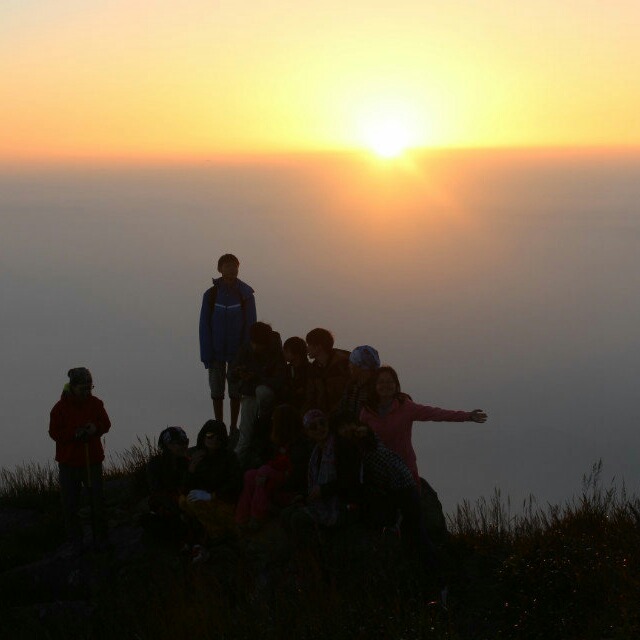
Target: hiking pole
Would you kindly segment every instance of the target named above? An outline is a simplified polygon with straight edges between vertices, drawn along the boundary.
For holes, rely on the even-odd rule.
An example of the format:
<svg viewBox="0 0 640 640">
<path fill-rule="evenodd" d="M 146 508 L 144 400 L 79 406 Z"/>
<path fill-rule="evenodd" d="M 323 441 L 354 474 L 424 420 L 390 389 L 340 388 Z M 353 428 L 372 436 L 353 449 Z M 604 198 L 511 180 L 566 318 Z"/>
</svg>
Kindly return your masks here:
<svg viewBox="0 0 640 640">
<path fill-rule="evenodd" d="M 93 549 L 95 552 L 97 543 L 96 540 L 96 527 L 95 510 L 93 486 L 91 475 L 90 459 L 89 452 L 89 442 L 84 442 L 85 452 L 85 456 L 87 476 L 87 487 L 89 494 L 90 513 Z"/>
</svg>

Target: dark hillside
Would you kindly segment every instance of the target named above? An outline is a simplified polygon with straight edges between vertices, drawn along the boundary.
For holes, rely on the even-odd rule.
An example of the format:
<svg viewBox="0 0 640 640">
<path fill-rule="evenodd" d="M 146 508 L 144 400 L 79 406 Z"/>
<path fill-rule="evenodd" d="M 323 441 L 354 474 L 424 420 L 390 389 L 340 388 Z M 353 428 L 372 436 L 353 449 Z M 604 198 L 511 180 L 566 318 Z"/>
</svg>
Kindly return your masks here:
<svg viewBox="0 0 640 640">
<path fill-rule="evenodd" d="M 88 552 L 78 558 L 66 554 L 54 472 L 51 468 L 33 465 L 2 472 L 0 519 L 0 638 L 94 638 L 98 639 L 257 638 L 474 638 L 634 638 L 640 635 L 640 501 L 614 488 L 602 489 L 600 464 L 585 481 L 583 494 L 565 505 L 540 509 L 531 499 L 515 517 L 499 493 L 474 505 L 462 504 L 449 520 L 449 534 L 441 543 L 449 592 L 446 608 L 441 605 L 436 580 L 420 578 L 412 559 L 401 555 L 398 540 L 355 528 L 321 539 L 321 558 L 293 554 L 277 520 L 259 532 L 213 547 L 210 560 L 198 565 L 147 540 L 138 522 L 146 505 L 141 470 L 151 447 L 142 443 L 111 464 L 106 490 L 110 519 L 111 550 L 101 553 Z"/>
</svg>

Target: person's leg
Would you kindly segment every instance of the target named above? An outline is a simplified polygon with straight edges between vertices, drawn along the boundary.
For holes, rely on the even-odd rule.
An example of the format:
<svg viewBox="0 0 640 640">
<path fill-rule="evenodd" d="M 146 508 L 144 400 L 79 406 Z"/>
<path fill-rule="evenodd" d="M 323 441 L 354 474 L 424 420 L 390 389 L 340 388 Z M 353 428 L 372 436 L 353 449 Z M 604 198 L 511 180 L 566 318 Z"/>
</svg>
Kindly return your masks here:
<svg viewBox="0 0 640 640">
<path fill-rule="evenodd" d="M 270 411 L 273 406 L 275 398 L 275 395 L 273 391 L 270 387 L 263 385 L 258 385 L 256 388 L 255 396 L 257 403 L 257 416 L 261 416 Z"/>
<path fill-rule="evenodd" d="M 264 465 L 257 471 L 255 483 L 255 489 L 251 506 L 251 516 L 257 520 L 264 519 L 268 514 L 271 504 L 271 497 L 274 491 L 284 483 L 285 477 L 283 472 L 274 469 L 268 465 Z"/>
<path fill-rule="evenodd" d="M 90 489 L 88 486 L 88 491 L 90 503 L 90 507 L 93 511 L 93 521 L 91 525 L 96 527 L 95 535 L 97 544 L 101 544 L 107 542 L 108 528 L 108 523 L 105 511 L 104 500 L 102 462 L 90 466 L 91 484 Z"/>
<path fill-rule="evenodd" d="M 240 386 L 240 380 L 233 382 L 229 381 L 227 376 L 228 393 L 230 400 L 230 434 L 233 434 L 238 427 L 238 419 L 240 412 L 241 401 Z M 227 375 L 228 373 L 228 365 L 227 366 Z"/>
<path fill-rule="evenodd" d="M 230 535 L 235 535 L 234 506 L 216 499 L 207 502 L 203 501 L 190 502 L 186 500 L 181 501 L 181 506 L 187 514 L 197 519 L 204 529 L 208 542 L 217 543 Z"/>
<path fill-rule="evenodd" d="M 432 570 L 438 567 L 438 560 L 436 548 L 424 527 L 419 493 L 416 487 L 397 492 L 398 505 L 402 516 L 402 527 L 403 539 L 407 544 L 409 548 L 417 552 L 426 569 Z"/>
<path fill-rule="evenodd" d="M 317 525 L 315 521 L 309 513 L 303 508 L 293 512 L 289 520 L 290 529 L 293 545 L 296 549 L 306 549 L 310 551 L 317 551 L 318 544 Z"/>
<path fill-rule="evenodd" d="M 238 427 L 238 419 L 240 412 L 240 398 L 230 398 L 230 431 L 236 430 Z"/>
<path fill-rule="evenodd" d="M 223 409 L 225 382 L 225 363 L 217 362 L 213 362 L 208 371 L 208 375 L 214 414 L 214 418 L 217 420 L 223 421 Z"/>
<path fill-rule="evenodd" d="M 224 400 L 221 398 L 212 399 L 213 402 L 214 418 L 219 421 L 224 421 Z"/>
<path fill-rule="evenodd" d="M 290 537 L 293 547 L 297 549 L 312 547 L 313 542 L 317 540 L 316 531 L 316 523 L 304 507 L 297 504 L 284 508 L 280 515 L 280 520 L 285 530 Z"/>
<path fill-rule="evenodd" d="M 82 467 L 78 468 L 59 463 L 59 479 L 63 511 L 68 540 L 73 545 L 74 549 L 78 551 L 82 549 L 83 537 L 82 527 L 78 513 L 83 478 L 82 475 L 85 471 Z"/>
<path fill-rule="evenodd" d="M 235 448 L 235 452 L 238 458 L 241 467 L 245 467 L 249 457 L 254 425 L 257 417 L 258 409 L 258 404 L 254 396 L 243 396 L 241 402 L 242 409 L 239 429 L 238 440 Z"/>
<path fill-rule="evenodd" d="M 244 475 L 243 489 L 237 504 L 235 514 L 235 520 L 237 524 L 246 524 L 251 516 L 251 507 L 256 486 L 256 478 L 259 470 L 254 469 L 249 469 Z"/>
</svg>

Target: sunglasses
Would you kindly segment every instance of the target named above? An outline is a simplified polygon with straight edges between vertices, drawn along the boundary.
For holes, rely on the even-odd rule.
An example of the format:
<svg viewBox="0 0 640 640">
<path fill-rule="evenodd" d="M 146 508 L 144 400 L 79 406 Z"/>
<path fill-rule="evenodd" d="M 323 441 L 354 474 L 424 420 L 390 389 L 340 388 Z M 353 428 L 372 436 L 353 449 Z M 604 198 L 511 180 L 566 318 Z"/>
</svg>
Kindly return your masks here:
<svg viewBox="0 0 640 640">
<path fill-rule="evenodd" d="M 218 434 L 216 433 L 209 432 L 204 435 L 205 438 L 213 438 L 218 437 Z"/>
</svg>

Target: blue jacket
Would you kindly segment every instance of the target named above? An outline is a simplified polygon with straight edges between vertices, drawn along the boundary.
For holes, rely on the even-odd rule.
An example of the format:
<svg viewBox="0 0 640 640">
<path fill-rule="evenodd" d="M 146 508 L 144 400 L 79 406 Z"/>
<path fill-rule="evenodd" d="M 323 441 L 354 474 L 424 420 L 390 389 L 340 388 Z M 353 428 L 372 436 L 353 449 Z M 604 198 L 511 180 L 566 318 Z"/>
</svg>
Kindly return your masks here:
<svg viewBox="0 0 640 640">
<path fill-rule="evenodd" d="M 204 293 L 201 307 L 199 327 L 200 349 L 200 358 L 206 368 L 210 368 L 213 362 L 230 362 L 235 358 L 240 347 L 248 342 L 250 326 L 256 322 L 257 316 L 253 289 L 245 283 L 238 279 L 232 288 L 224 282 L 222 278 L 213 279 L 214 286 L 210 288 Z M 212 312 L 211 298 L 214 289 L 216 290 L 215 305 Z"/>
</svg>

